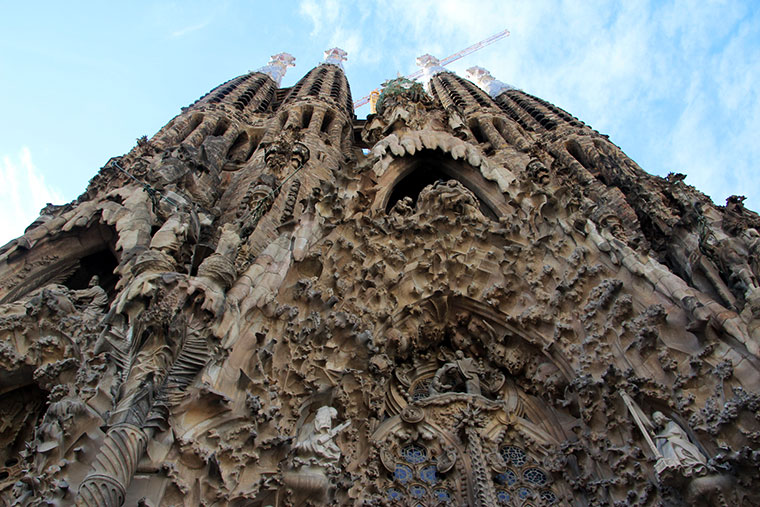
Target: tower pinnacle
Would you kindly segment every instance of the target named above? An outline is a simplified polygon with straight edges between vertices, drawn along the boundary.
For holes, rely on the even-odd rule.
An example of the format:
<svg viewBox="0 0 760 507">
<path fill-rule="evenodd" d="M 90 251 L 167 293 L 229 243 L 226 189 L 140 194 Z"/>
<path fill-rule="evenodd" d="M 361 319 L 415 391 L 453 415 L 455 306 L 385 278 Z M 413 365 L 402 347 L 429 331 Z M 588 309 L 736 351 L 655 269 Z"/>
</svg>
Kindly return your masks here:
<svg viewBox="0 0 760 507">
<path fill-rule="evenodd" d="M 494 98 L 503 92 L 512 89 L 517 89 L 513 86 L 505 83 L 494 78 L 488 70 L 479 66 L 474 66 L 466 69 L 466 74 L 467 78 L 473 81 L 482 89 L 487 92 L 490 96 Z"/>
<path fill-rule="evenodd" d="M 269 75 L 276 83 L 279 88 L 282 79 L 287 71 L 287 67 L 295 67 L 295 57 L 286 52 L 282 52 L 271 56 L 267 65 L 257 70 L 259 72 Z"/>
<path fill-rule="evenodd" d="M 429 54 L 424 54 L 416 59 L 416 64 L 420 67 L 422 67 L 422 80 L 426 87 L 432 77 L 437 74 L 446 71 L 442 65 L 439 59 Z"/>
<path fill-rule="evenodd" d="M 324 52 L 324 63 L 336 65 L 342 69 L 343 67 L 341 62 L 346 61 L 348 53 L 340 48 L 335 47 L 330 49 L 329 49 Z"/>
</svg>

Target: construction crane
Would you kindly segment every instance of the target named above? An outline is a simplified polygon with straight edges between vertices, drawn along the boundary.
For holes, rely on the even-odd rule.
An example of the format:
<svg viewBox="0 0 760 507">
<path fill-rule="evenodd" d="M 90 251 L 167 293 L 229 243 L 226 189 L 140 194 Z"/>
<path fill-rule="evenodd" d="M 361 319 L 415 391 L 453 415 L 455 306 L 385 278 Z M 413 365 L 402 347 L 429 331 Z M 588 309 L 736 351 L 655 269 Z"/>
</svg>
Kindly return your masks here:
<svg viewBox="0 0 760 507">
<path fill-rule="evenodd" d="M 441 60 L 439 65 L 445 66 L 480 49 L 509 36 L 510 32 L 506 29 L 485 39 L 467 48 L 457 52 Z M 380 93 L 378 88 L 366 96 L 354 102 L 354 109 L 361 107 L 371 101 L 375 103 Z M 423 70 L 421 69 L 406 76 L 406 79 L 415 80 L 422 75 Z"/>
</svg>

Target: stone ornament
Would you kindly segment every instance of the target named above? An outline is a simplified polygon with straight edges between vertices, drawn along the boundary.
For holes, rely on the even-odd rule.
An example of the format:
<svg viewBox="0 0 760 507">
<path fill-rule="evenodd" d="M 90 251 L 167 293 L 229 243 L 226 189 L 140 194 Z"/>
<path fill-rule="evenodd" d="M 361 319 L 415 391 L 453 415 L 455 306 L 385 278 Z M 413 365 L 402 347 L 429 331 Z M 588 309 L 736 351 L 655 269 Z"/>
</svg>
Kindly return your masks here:
<svg viewBox="0 0 760 507">
<path fill-rule="evenodd" d="M 467 77 L 473 81 L 492 97 L 495 97 L 506 91 L 515 89 L 515 87 L 495 79 L 488 70 L 479 66 L 474 66 L 467 69 L 466 72 Z"/>
<path fill-rule="evenodd" d="M 260 68 L 255 72 L 260 72 L 269 76 L 276 84 L 279 87 L 288 67 L 294 67 L 296 58 L 289 54 L 290 53 L 283 52 L 271 56 L 269 63 L 265 66 Z"/>
<path fill-rule="evenodd" d="M 329 64 L 335 65 L 343 69 L 342 62 L 347 60 L 347 52 L 339 48 L 335 47 L 330 49 L 329 49 L 324 52 L 324 63 Z"/>
<path fill-rule="evenodd" d="M 339 447 L 335 444 L 334 440 L 335 436 L 350 425 L 352 421 L 346 421 L 338 425 L 333 428 L 332 423 L 333 418 L 337 415 L 337 411 L 334 407 L 323 406 L 318 409 L 312 423 L 303 429 L 295 443 L 294 448 L 299 456 L 304 456 L 316 458 L 318 462 L 325 463 L 337 463 L 341 455 Z"/>
</svg>

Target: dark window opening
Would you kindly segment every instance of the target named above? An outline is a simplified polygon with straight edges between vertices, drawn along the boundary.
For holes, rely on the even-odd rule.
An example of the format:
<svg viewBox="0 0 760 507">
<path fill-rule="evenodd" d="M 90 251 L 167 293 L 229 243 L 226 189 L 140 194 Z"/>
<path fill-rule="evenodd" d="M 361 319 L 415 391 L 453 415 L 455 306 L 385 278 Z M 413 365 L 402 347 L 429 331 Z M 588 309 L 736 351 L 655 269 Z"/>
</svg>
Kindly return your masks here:
<svg viewBox="0 0 760 507">
<path fill-rule="evenodd" d="M 566 142 L 566 148 L 569 154 L 585 168 L 589 170 L 593 170 L 589 161 L 586 155 L 583 151 L 581 147 L 577 142 L 573 141 Z"/>
<path fill-rule="evenodd" d="M 79 266 L 74 272 L 63 284 L 71 290 L 79 290 L 87 288 L 93 276 L 98 276 L 99 280 L 98 284 L 106 291 L 110 301 L 115 295 L 115 289 L 118 277 L 114 272 L 118 264 L 116 257 L 112 254 L 110 250 L 103 250 L 84 257 L 79 262 Z"/>
<path fill-rule="evenodd" d="M 258 144 L 258 139 L 255 137 L 251 137 L 245 132 L 241 132 L 229 150 L 227 156 L 228 159 L 234 162 L 247 162 L 250 158 Z"/>
<path fill-rule="evenodd" d="M 261 113 L 267 110 L 269 106 L 277 96 L 277 92 L 273 88 L 269 88 L 266 93 L 266 95 L 262 101 L 258 104 L 254 110 L 254 113 Z M 279 104 L 280 100 L 279 99 L 274 106 L 274 110 Z"/>
<path fill-rule="evenodd" d="M 227 156 L 230 160 L 237 161 L 245 161 L 243 157 L 247 152 L 247 145 L 249 140 L 248 136 L 246 132 L 241 132 L 236 139 L 233 144 L 230 148 Z"/>
<path fill-rule="evenodd" d="M 346 95 L 345 97 L 347 110 L 351 116 L 354 112 L 353 102 L 352 102 L 350 86 L 346 80 Z"/>
<path fill-rule="evenodd" d="M 197 245 L 194 250 L 191 259 L 190 268 L 190 272 L 191 276 L 197 276 L 199 266 L 208 256 L 214 253 L 215 249 L 211 245 L 204 242 Z"/>
<path fill-rule="evenodd" d="M 328 133 L 329 128 L 332 122 L 334 117 L 332 112 L 330 110 L 326 110 L 323 119 L 320 129 L 322 133 Z"/>
<path fill-rule="evenodd" d="M 221 120 L 217 125 L 213 133 L 212 132 L 212 136 L 223 136 L 225 132 L 226 132 L 230 124 L 227 120 Z"/>
<path fill-rule="evenodd" d="M 309 125 L 312 116 L 313 110 L 311 107 L 305 107 L 302 113 L 302 128 L 306 129 Z"/>
<path fill-rule="evenodd" d="M 470 121 L 469 127 L 474 136 L 476 140 L 479 144 L 485 143 L 487 140 L 485 137 L 477 120 Z"/>
<path fill-rule="evenodd" d="M 280 115 L 278 119 L 279 127 L 280 129 L 283 128 L 287 121 L 290 114 L 286 111 L 281 114 Z"/>
<path fill-rule="evenodd" d="M 330 96 L 337 101 L 340 99 L 340 95 L 342 87 L 339 78 L 339 74 L 335 72 L 333 82 L 331 86 Z"/>
<path fill-rule="evenodd" d="M 32 441 L 35 433 L 35 428 L 42 418 L 46 408 L 49 393 L 35 384 L 32 377 L 33 371 L 26 366 L 20 369 L 0 372 L 0 384 L 11 390 L 0 395 L 0 407 L 3 407 L 6 426 L 0 434 L 4 444 L 0 451 L 0 481 L 9 480 L 9 484 L 16 480 L 20 480 L 24 473 L 24 467 L 20 457 L 25 450 L 28 441 Z"/>
<path fill-rule="evenodd" d="M 235 106 L 240 110 L 245 109 L 253 98 L 254 98 L 265 81 L 265 78 L 260 77 L 250 86 L 244 91 L 235 103 Z"/>
</svg>

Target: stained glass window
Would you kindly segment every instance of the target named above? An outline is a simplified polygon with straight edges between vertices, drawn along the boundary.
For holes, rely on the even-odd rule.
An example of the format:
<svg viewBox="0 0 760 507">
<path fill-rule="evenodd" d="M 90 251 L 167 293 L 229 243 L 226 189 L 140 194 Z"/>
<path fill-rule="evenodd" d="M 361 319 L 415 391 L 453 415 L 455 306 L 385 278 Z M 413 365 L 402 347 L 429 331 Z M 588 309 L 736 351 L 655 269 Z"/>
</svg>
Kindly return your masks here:
<svg viewBox="0 0 760 507">
<path fill-rule="evenodd" d="M 421 446 L 414 444 L 412 444 L 405 447 L 402 451 L 402 457 L 408 462 L 414 464 L 419 464 L 425 462 L 427 459 L 427 449 Z"/>
<path fill-rule="evenodd" d="M 537 500 L 541 501 L 541 505 L 554 505 L 558 503 L 558 499 L 555 493 L 547 488 L 537 492 L 534 488 L 545 487 L 550 483 L 549 475 L 544 471 L 536 466 L 537 462 L 521 448 L 513 445 L 507 445 L 500 448 L 500 453 L 503 459 L 508 466 L 504 472 L 493 475 L 497 488 L 497 499 L 501 505 L 515 505 L 527 507 Z"/>
<path fill-rule="evenodd" d="M 399 500 L 403 498 L 404 496 L 402 492 L 395 488 L 388 488 L 386 491 L 388 500 Z"/>
<path fill-rule="evenodd" d="M 447 502 L 451 500 L 451 497 L 448 491 L 444 489 L 437 489 L 434 491 L 434 495 L 437 500 Z"/>
<path fill-rule="evenodd" d="M 447 480 L 446 474 L 440 474 L 435 461 L 441 456 L 418 441 L 407 445 L 398 450 L 397 458 L 392 475 L 395 487 L 386 489 L 386 498 L 390 500 L 415 499 L 410 505 L 415 505 L 417 501 L 425 505 L 434 505 L 449 504 L 455 500 L 454 494 L 450 488 L 452 484 Z"/>
<path fill-rule="evenodd" d="M 408 466 L 403 464 L 396 464 L 394 472 L 394 479 L 403 484 L 408 483 L 413 477 L 413 473 L 412 469 Z"/>
<path fill-rule="evenodd" d="M 496 478 L 497 482 L 501 484 L 505 484 L 510 486 L 514 484 L 518 481 L 518 478 L 514 471 L 508 468 L 505 472 L 497 475 Z"/>
<path fill-rule="evenodd" d="M 520 487 L 517 491 L 518 496 L 522 499 L 525 499 L 533 497 L 532 492 L 529 488 L 524 487 Z"/>
<path fill-rule="evenodd" d="M 523 476 L 526 481 L 532 484 L 539 485 L 545 485 L 548 481 L 546 474 L 538 468 L 528 468 L 523 471 Z"/>
<path fill-rule="evenodd" d="M 420 479 L 425 482 L 429 484 L 435 484 L 437 481 L 437 475 L 436 477 L 437 470 L 436 466 L 430 465 L 425 467 L 420 470 Z"/>
<path fill-rule="evenodd" d="M 427 492 L 426 488 L 423 486 L 419 484 L 414 484 L 410 486 L 409 486 L 408 490 L 411 496 L 416 498 L 420 498 L 424 497 Z"/>
<path fill-rule="evenodd" d="M 557 502 L 557 498 L 555 494 L 551 491 L 549 490 L 544 490 L 540 492 L 540 497 L 543 502 L 548 505 L 551 505 L 556 503 Z"/>
</svg>

